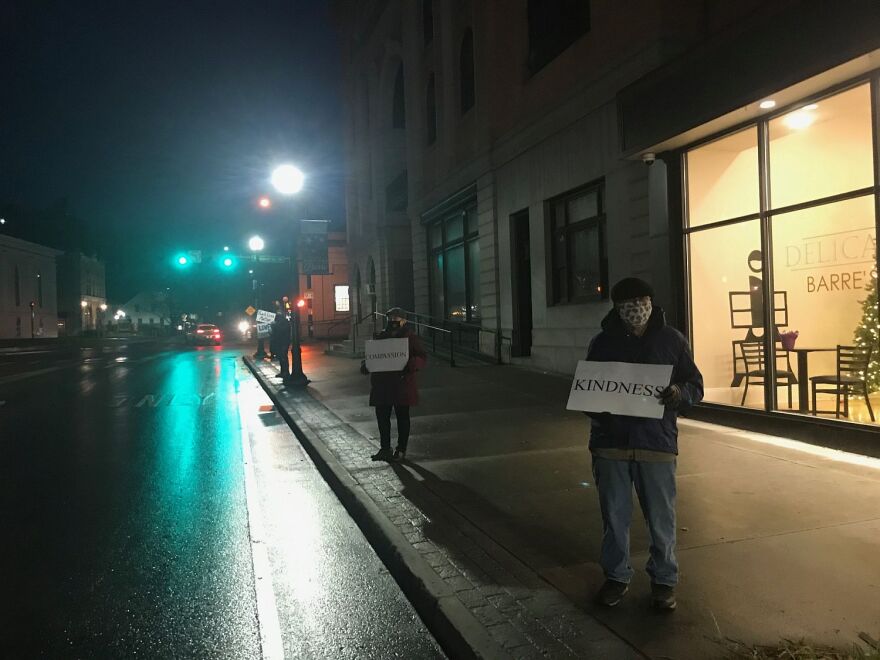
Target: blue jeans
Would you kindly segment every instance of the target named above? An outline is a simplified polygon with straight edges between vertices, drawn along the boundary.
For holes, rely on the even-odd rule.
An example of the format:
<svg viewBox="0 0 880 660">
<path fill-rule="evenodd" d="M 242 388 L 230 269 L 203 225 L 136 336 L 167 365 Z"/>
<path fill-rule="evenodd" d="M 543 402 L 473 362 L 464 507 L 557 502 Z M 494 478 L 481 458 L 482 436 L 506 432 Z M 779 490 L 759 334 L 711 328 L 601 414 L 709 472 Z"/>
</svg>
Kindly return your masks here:
<svg viewBox="0 0 880 660">
<path fill-rule="evenodd" d="M 647 524 L 650 540 L 650 555 L 646 569 L 653 583 L 674 586 L 678 581 L 678 567 L 675 554 L 676 538 L 676 521 L 675 508 L 676 486 L 675 477 L 676 461 L 659 462 L 615 460 L 593 455 L 593 474 L 599 497 L 603 523 L 603 534 L 600 558 L 600 564 L 607 578 L 628 584 L 634 572 L 629 560 L 630 526 L 632 515 L 632 490 L 634 485 Z"/>
</svg>

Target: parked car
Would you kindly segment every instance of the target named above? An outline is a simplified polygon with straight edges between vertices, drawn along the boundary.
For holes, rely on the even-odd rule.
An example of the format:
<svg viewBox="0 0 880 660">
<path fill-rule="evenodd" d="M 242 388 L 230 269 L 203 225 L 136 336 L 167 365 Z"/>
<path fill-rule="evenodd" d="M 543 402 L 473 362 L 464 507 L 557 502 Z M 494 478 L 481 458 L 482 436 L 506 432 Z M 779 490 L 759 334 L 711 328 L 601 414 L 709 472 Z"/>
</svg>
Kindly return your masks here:
<svg viewBox="0 0 880 660">
<path fill-rule="evenodd" d="M 187 331 L 186 338 L 187 343 L 191 344 L 218 345 L 222 344 L 223 336 L 221 329 L 217 326 L 212 324 L 200 323 Z"/>
</svg>

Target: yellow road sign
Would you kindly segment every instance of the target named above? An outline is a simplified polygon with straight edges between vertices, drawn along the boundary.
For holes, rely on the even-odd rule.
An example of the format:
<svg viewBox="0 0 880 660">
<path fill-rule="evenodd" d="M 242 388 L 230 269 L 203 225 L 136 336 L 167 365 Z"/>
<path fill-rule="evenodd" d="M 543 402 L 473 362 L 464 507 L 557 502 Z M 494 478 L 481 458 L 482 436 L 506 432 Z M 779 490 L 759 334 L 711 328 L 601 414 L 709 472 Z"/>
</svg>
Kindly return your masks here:
<svg viewBox="0 0 880 660">
<path fill-rule="evenodd" d="M 248 306 L 245 311 L 248 316 L 253 316 L 253 315 L 256 311 L 256 309 L 252 306 Z"/>
</svg>

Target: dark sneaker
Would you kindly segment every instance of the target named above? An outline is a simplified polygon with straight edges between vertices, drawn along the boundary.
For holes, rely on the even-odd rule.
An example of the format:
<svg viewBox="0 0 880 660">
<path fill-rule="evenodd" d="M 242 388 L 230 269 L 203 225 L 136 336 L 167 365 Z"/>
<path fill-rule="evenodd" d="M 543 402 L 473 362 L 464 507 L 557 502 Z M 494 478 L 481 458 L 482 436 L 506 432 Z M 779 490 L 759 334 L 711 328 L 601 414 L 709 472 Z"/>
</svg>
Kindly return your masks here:
<svg viewBox="0 0 880 660">
<path fill-rule="evenodd" d="M 674 588 L 673 586 L 652 583 L 651 588 L 651 606 L 659 610 L 670 611 L 675 609 L 677 605 Z"/>
<path fill-rule="evenodd" d="M 406 457 L 406 451 L 399 448 L 394 450 L 393 461 L 396 462 L 403 462 Z"/>
<path fill-rule="evenodd" d="M 372 461 L 389 461 L 393 460 L 393 456 L 391 452 L 390 448 L 381 448 L 377 453 L 371 456 Z"/>
<path fill-rule="evenodd" d="M 597 600 L 599 604 L 608 607 L 614 607 L 619 603 L 628 590 L 628 584 L 610 579 L 606 579 L 599 591 L 597 595 Z"/>
</svg>

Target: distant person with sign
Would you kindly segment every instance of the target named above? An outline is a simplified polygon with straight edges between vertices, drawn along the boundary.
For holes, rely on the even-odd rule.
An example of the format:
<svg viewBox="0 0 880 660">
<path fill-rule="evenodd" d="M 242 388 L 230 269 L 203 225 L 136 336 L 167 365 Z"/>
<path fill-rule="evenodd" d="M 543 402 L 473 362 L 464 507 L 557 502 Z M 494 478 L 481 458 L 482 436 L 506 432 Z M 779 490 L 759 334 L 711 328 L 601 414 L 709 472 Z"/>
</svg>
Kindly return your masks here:
<svg viewBox="0 0 880 660">
<path fill-rule="evenodd" d="M 606 579 L 598 594 L 598 601 L 609 608 L 617 605 L 627 591 L 633 572 L 629 558 L 629 541 L 632 510 L 632 491 L 634 487 L 649 530 L 650 556 L 646 568 L 651 580 L 651 604 L 662 611 L 676 608 L 675 590 L 678 580 L 678 566 L 675 554 L 676 540 L 676 499 L 677 417 L 679 412 L 700 401 L 703 395 L 703 379 L 694 362 L 689 344 L 681 333 L 666 324 L 663 310 L 653 305 L 654 292 L 650 284 L 638 278 L 624 278 L 610 290 L 614 308 L 602 321 L 602 329 L 591 342 L 586 360 L 593 362 L 612 362 L 648 365 L 672 365 L 671 381 L 651 390 L 664 410 L 659 418 L 603 412 L 586 412 L 592 419 L 590 441 L 594 479 L 599 497 L 603 526 L 600 560 Z"/>
<path fill-rule="evenodd" d="M 408 342 L 408 359 L 401 370 L 371 373 L 371 388 L 369 405 L 375 408 L 380 437 L 380 450 L 370 458 L 375 461 L 381 460 L 398 462 L 405 459 L 410 431 L 410 407 L 418 404 L 419 395 L 415 372 L 425 367 L 427 355 L 419 339 L 411 328 L 407 326 L 405 312 L 399 308 L 391 308 L 386 314 L 387 327 L 374 339 L 399 339 L 406 338 Z M 391 414 L 393 408 L 397 420 L 398 442 L 393 455 L 391 449 Z M 361 372 L 365 375 L 369 373 L 365 360 L 361 367 Z"/>
<path fill-rule="evenodd" d="M 275 318 L 271 325 L 270 344 L 270 351 L 273 357 L 278 359 L 280 364 L 280 372 L 278 376 L 286 386 L 290 380 L 289 357 L 289 353 L 291 333 L 291 327 L 290 322 L 283 313 L 280 312 L 275 314 Z"/>
</svg>

